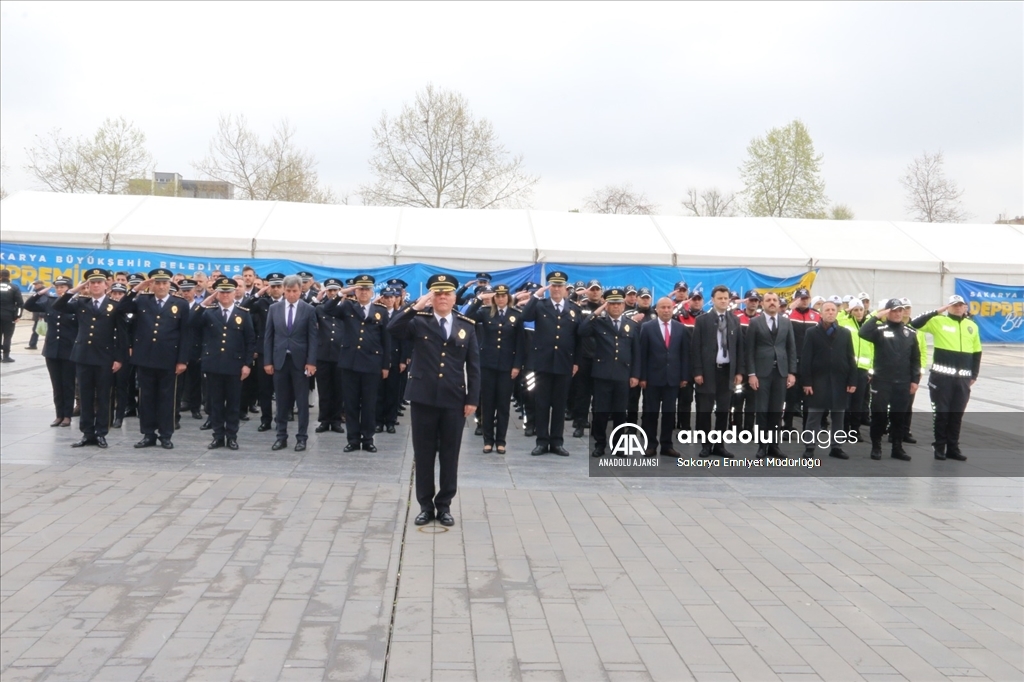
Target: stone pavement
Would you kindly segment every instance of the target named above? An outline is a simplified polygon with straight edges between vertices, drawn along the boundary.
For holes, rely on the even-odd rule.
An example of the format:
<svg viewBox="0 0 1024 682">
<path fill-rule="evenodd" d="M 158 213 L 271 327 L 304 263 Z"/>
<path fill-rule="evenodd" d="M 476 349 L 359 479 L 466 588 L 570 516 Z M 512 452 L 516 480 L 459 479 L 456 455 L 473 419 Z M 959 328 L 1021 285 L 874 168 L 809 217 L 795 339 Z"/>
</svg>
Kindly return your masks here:
<svg viewBox="0 0 1024 682">
<path fill-rule="evenodd" d="M 206 452 L 207 436 L 186 413 L 175 451 L 134 451 L 138 421 L 128 420 L 107 451 L 69 448 L 75 429 L 50 429 L 49 387 L 39 357 L 16 351 L 17 364 L 3 366 L 0 425 L 0 675 L 8 680 L 688 680 L 850 680 L 1021 679 L 1024 674 L 1024 521 L 1019 478 L 759 479 L 590 479 L 580 441 L 572 442 L 573 458 L 531 458 L 521 431 L 511 435 L 508 456 L 482 455 L 470 430 L 465 435 L 454 529 L 412 526 L 410 505 L 412 457 L 407 428 L 378 438 L 378 455 L 340 453 L 343 435 L 312 436 L 307 453 L 269 451 L 273 437 L 244 424 L 239 453 Z M 976 385 L 977 399 L 1022 406 L 1019 351 L 993 352 L 992 390 Z"/>
</svg>

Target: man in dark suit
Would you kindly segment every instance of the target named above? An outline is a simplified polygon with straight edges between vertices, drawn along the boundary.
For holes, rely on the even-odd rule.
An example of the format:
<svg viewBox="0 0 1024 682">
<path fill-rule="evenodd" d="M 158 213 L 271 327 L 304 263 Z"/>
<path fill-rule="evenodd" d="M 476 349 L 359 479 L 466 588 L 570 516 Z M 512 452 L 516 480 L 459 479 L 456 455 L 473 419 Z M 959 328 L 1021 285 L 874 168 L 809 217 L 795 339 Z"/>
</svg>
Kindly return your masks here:
<svg viewBox="0 0 1024 682">
<path fill-rule="evenodd" d="M 355 300 L 344 299 L 341 295 L 323 304 L 325 314 L 341 318 L 343 325 L 343 343 L 339 363 L 342 372 L 347 435 L 348 442 L 343 452 L 352 452 L 361 448 L 369 453 L 378 451 L 373 441 L 375 430 L 377 395 L 381 380 L 387 378 L 391 361 L 391 347 L 389 339 L 387 309 L 382 305 L 372 302 L 375 277 L 362 273 L 353 279 L 354 284 L 341 290 L 341 294 L 355 293 Z"/>
<path fill-rule="evenodd" d="M 85 282 L 61 296 L 52 306 L 59 313 L 74 312 L 78 320 L 78 333 L 70 359 L 75 363 L 81 399 L 80 428 L 84 436 L 71 447 L 95 446 L 107 448 L 105 437 L 108 432 L 110 420 L 110 398 L 114 374 L 120 370 L 125 361 L 125 346 L 118 339 L 116 331 L 119 317 L 115 310 L 115 305 L 107 295 L 109 272 L 101 268 L 93 268 L 85 272 Z"/>
<path fill-rule="evenodd" d="M 259 405 L 260 421 L 257 431 L 264 432 L 272 429 L 273 411 L 274 381 L 272 375 L 267 374 L 265 370 L 266 365 L 263 355 L 265 347 L 264 343 L 268 312 L 271 305 L 283 300 L 283 273 L 273 272 L 268 274 L 264 280 L 264 286 L 256 292 L 251 304 L 247 306 L 252 320 L 255 336 L 255 363 L 252 371 L 256 376 L 256 399 Z M 249 396 L 244 396 L 243 401 L 246 411 L 250 409 Z"/>
<path fill-rule="evenodd" d="M 235 303 L 235 290 L 238 284 L 232 279 L 221 276 L 215 280 L 213 293 L 203 301 L 204 311 L 191 315 L 189 324 L 194 333 L 202 334 L 203 342 L 202 367 L 207 379 L 213 438 L 207 449 L 215 449 L 226 446 L 233 451 L 238 449 L 237 436 L 242 404 L 242 383 L 251 371 L 250 361 L 255 351 L 255 336 L 249 312 Z"/>
<path fill-rule="evenodd" d="M 536 445 L 530 455 L 539 456 L 549 451 L 561 456 L 570 456 L 564 446 L 564 420 L 571 379 L 578 369 L 575 359 L 577 348 L 577 328 L 582 319 L 579 307 L 566 298 L 567 274 L 560 271 L 553 271 L 547 275 L 548 285 L 538 289 L 532 296 L 528 291 L 517 294 L 517 301 L 522 304 L 522 321 L 535 323 L 528 355 L 527 368 L 535 374 L 535 411 Z M 542 298 L 546 291 L 550 293 L 550 298 Z"/>
<path fill-rule="evenodd" d="M 590 338 L 594 339 L 592 376 L 593 384 L 593 419 L 591 432 L 594 442 L 592 457 L 601 457 L 605 455 L 607 444 L 607 423 L 612 420 L 613 429 L 625 422 L 628 405 L 629 390 L 639 384 L 639 330 L 636 323 L 624 315 L 625 303 L 624 290 L 612 287 L 603 293 L 604 302 L 585 318 L 578 328 L 580 338 Z"/>
<path fill-rule="evenodd" d="M 411 404 L 411 424 L 414 453 L 417 500 L 421 510 L 415 519 L 415 525 L 425 525 L 435 518 L 444 526 L 455 525 L 449 506 L 456 493 L 458 460 L 466 418 L 475 412 L 480 392 L 480 360 L 474 320 L 453 311 L 458 281 L 450 275 L 439 274 L 429 277 L 427 293 L 395 315 L 389 324 L 390 332 L 412 344 L 411 360 L 406 396 Z M 435 459 L 440 461 L 440 486 L 435 495 L 434 475 Z M 432 311 L 425 310 L 430 303 Z"/>
<path fill-rule="evenodd" d="M 305 451 L 308 437 L 309 407 L 308 396 L 308 378 L 316 373 L 317 337 L 317 325 L 314 307 L 302 300 L 302 283 L 300 277 L 294 275 L 283 278 L 284 299 L 270 306 L 267 317 L 267 325 L 264 336 L 264 371 L 273 377 L 276 400 L 277 438 L 271 450 L 280 450 L 287 446 L 287 426 L 293 403 L 297 403 L 298 419 L 295 451 Z"/>
<path fill-rule="evenodd" d="M 793 323 L 779 312 L 780 299 L 777 293 L 769 292 L 763 295 L 762 314 L 751 321 L 747 330 L 746 361 L 749 385 L 755 393 L 756 425 L 762 433 L 775 431 L 771 445 L 759 444 L 757 456 L 763 457 L 769 454 L 777 457 L 781 454 L 778 444 L 778 428 L 781 422 L 786 391 L 796 383 L 796 375 L 798 367 L 795 334 Z"/>
<path fill-rule="evenodd" d="M 697 410 L 696 429 L 705 435 L 705 440 L 699 456 L 719 455 L 725 457 L 733 457 L 721 441 L 721 434 L 728 426 L 729 409 L 735 384 L 741 385 L 744 369 L 742 334 L 738 319 L 729 311 L 730 291 L 725 285 L 716 285 L 712 291 L 713 309 L 697 318 L 694 324 L 691 349 L 691 359 L 697 396 Z M 711 435 L 711 412 L 715 412 L 715 428 L 717 435 Z M 711 440 L 718 440 L 712 447 Z"/>
<path fill-rule="evenodd" d="M 819 324 L 807 330 L 803 349 L 800 358 L 800 380 L 808 410 L 808 429 L 815 432 L 821 430 L 824 413 L 828 410 L 831 421 L 830 456 L 839 459 L 849 459 L 848 455 L 841 448 L 843 440 L 837 439 L 838 433 L 844 430 L 845 423 L 844 414 L 850 395 L 856 391 L 857 369 L 852 336 L 849 330 L 836 323 L 838 308 L 834 302 L 828 301 L 821 306 Z M 812 454 L 815 446 L 807 445 L 805 454 Z"/>
<path fill-rule="evenodd" d="M 657 318 L 642 325 L 640 332 L 640 386 L 643 391 L 643 409 L 642 426 L 647 435 L 649 446 L 647 454 L 652 457 L 657 451 L 656 444 L 660 443 L 662 456 L 677 457 L 681 455 L 673 448 L 672 435 L 679 389 L 687 384 L 690 373 L 690 345 L 689 334 L 682 324 L 673 318 L 674 301 L 667 297 L 662 297 L 655 306 Z M 661 416 L 660 439 L 656 430 L 660 412 Z"/>
<path fill-rule="evenodd" d="M 134 447 L 141 448 L 156 446 L 157 438 L 164 449 L 173 449 L 172 437 L 175 426 L 177 376 L 187 370 L 190 342 L 188 322 L 189 308 L 185 300 L 170 294 L 172 272 L 165 268 L 158 268 L 148 272 L 148 279 L 138 284 L 118 303 L 117 310 L 120 315 L 133 315 L 131 364 L 136 366 L 139 385 L 139 413 L 140 427 L 143 437 Z"/>
</svg>

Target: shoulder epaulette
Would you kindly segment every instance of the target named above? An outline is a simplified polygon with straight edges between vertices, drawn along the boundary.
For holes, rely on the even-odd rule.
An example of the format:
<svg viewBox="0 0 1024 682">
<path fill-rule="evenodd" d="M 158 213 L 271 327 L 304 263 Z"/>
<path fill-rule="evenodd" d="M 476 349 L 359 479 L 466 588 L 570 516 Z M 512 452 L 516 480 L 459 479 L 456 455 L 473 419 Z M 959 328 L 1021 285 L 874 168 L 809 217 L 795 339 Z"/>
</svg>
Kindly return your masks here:
<svg viewBox="0 0 1024 682">
<path fill-rule="evenodd" d="M 476 321 L 476 320 L 461 313 L 455 313 L 456 316 L 464 321 L 468 322 L 475 325 Z"/>
<path fill-rule="evenodd" d="M 236 305 L 235 308 L 237 309 L 248 313 L 249 312 L 248 308 L 242 306 Z"/>
<path fill-rule="evenodd" d="M 373 305 L 380 307 L 386 310 L 388 309 L 387 306 L 384 305 L 380 303 L 374 302 Z"/>
<path fill-rule="evenodd" d="M 426 316 L 431 316 L 434 314 L 430 311 L 419 311 L 415 314 L 419 315 Z"/>
</svg>

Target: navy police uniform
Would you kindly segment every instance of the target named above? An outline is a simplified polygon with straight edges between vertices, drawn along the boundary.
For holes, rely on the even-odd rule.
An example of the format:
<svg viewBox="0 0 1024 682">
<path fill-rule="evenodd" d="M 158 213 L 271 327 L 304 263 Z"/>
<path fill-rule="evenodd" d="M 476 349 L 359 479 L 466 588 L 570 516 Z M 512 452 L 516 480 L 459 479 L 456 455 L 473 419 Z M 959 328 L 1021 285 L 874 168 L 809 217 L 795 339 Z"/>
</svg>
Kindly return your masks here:
<svg viewBox="0 0 1024 682">
<path fill-rule="evenodd" d="M 320 433 L 330 430 L 339 433 L 345 433 L 342 424 L 343 394 L 342 372 L 338 364 L 343 343 L 343 326 L 336 316 L 326 314 L 326 306 L 321 303 L 315 309 L 318 326 L 317 368 L 318 412 L 316 432 Z M 332 277 L 324 280 L 324 290 L 337 292 L 341 287 L 341 281 Z"/>
<path fill-rule="evenodd" d="M 75 382 L 75 366 L 71 356 L 78 329 L 77 315 L 72 312 L 59 312 L 52 307 L 58 298 L 50 295 L 44 290 L 33 295 L 25 301 L 25 310 L 41 314 L 47 325 L 47 329 L 42 352 L 51 381 L 56 417 L 55 426 L 69 426 L 74 406 Z M 70 280 L 62 278 L 55 280 L 54 284 L 70 288 Z"/>
</svg>

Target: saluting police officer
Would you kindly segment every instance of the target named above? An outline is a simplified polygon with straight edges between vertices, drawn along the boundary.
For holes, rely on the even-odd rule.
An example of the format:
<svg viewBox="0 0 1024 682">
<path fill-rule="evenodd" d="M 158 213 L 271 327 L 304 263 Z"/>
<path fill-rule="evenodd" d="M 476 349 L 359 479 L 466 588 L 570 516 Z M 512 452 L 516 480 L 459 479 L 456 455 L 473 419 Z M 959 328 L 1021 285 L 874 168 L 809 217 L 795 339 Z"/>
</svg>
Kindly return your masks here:
<svg viewBox="0 0 1024 682">
<path fill-rule="evenodd" d="M 389 375 L 391 346 L 387 329 L 387 311 L 385 306 L 372 302 L 375 278 L 367 273 L 354 278 L 354 285 L 341 290 L 342 294 L 355 293 L 356 300 L 345 300 L 341 296 L 324 303 L 325 313 L 342 319 L 344 339 L 339 362 L 343 375 L 343 385 L 348 443 L 343 450 L 347 453 L 362 449 L 370 453 L 378 451 L 373 440 L 375 427 L 377 394 L 381 380 Z"/>
<path fill-rule="evenodd" d="M 200 365 L 202 342 L 201 336 L 190 331 L 187 338 L 188 355 L 186 371 L 178 376 L 178 387 L 179 399 L 183 397 L 194 419 L 202 419 L 203 392 L 202 385 L 202 373 Z M 190 315 L 201 311 L 201 303 L 197 301 L 195 295 L 199 290 L 196 280 L 189 278 L 183 278 L 178 282 L 182 297 L 189 310 Z"/>
<path fill-rule="evenodd" d="M 639 326 L 624 314 L 625 302 L 624 290 L 612 287 L 604 292 L 604 303 L 587 316 L 579 326 L 578 333 L 581 338 L 592 338 L 594 342 L 592 378 L 594 414 L 591 432 L 594 442 L 592 457 L 605 456 L 607 442 L 607 424 L 610 419 L 614 428 L 625 422 L 628 404 L 629 390 L 638 386 L 640 373 L 639 360 Z"/>
<path fill-rule="evenodd" d="M 593 389 L 592 374 L 594 351 L 594 339 L 582 337 L 579 341 L 575 359 L 575 363 L 578 369 L 571 378 L 569 403 L 572 416 L 573 436 L 577 438 L 583 437 L 585 428 L 589 425 Z M 601 296 L 603 290 L 598 279 L 591 279 L 588 283 L 583 297 L 577 301 L 581 322 L 599 308 L 603 303 Z"/>
<path fill-rule="evenodd" d="M 342 422 L 343 391 L 342 372 L 338 364 L 343 343 L 343 326 L 340 320 L 332 315 L 325 314 L 325 305 L 316 305 L 315 310 L 318 326 L 317 375 L 318 403 L 318 425 L 315 429 L 315 433 L 323 433 L 329 430 L 338 433 L 344 433 Z M 328 278 L 323 281 L 326 299 L 331 300 L 337 297 L 342 284 L 338 278 Z"/>
<path fill-rule="evenodd" d="M 64 293 L 52 306 L 59 313 L 73 312 L 78 318 L 78 332 L 71 358 L 75 364 L 81 399 L 80 426 L 83 437 L 71 447 L 95 446 L 107 448 L 106 438 L 110 421 L 110 397 L 114 374 L 122 368 L 126 353 L 115 332 L 119 317 L 107 293 L 109 271 L 100 268 L 86 270 L 84 283 Z"/>
<path fill-rule="evenodd" d="M 524 322 L 534 322 L 533 342 L 529 354 L 529 367 L 536 375 L 535 413 L 536 445 L 530 454 L 537 457 L 549 451 L 561 456 L 570 456 L 564 446 L 564 423 L 566 406 L 571 379 L 578 369 L 576 362 L 577 329 L 582 317 L 578 306 L 565 298 L 568 276 L 563 271 L 553 271 L 547 275 L 547 286 L 538 289 L 533 295 L 523 292 L 517 300 L 524 303 L 522 315 Z M 550 292 L 550 298 L 542 298 L 545 292 Z"/>
<path fill-rule="evenodd" d="M 172 272 L 165 268 L 157 268 L 148 272 L 148 278 L 134 287 L 118 305 L 117 310 L 122 315 L 133 314 L 132 347 L 130 362 L 138 368 L 140 429 L 143 437 L 134 447 L 143 448 L 155 446 L 158 439 L 164 449 L 173 449 L 172 437 L 175 426 L 177 377 L 187 369 L 189 350 L 188 305 L 183 299 L 170 295 Z"/>
<path fill-rule="evenodd" d="M 71 356 L 78 329 L 78 320 L 76 314 L 69 312 L 62 313 L 52 308 L 55 301 L 66 293 L 70 287 L 72 280 L 62 277 L 54 280 L 54 287 L 57 297 L 51 296 L 48 289 L 39 290 L 25 301 L 25 310 L 41 314 L 46 323 L 47 327 L 42 354 L 45 360 L 52 387 L 56 418 L 51 424 L 52 427 L 70 427 L 74 405 L 75 385 L 75 366 Z"/>
<path fill-rule="evenodd" d="M 428 292 L 392 318 L 388 328 L 392 334 L 412 343 L 407 396 L 411 403 L 412 438 L 416 471 L 416 492 L 421 511 L 414 521 L 416 525 L 425 525 L 435 518 L 444 526 L 455 525 L 449 506 L 456 493 L 458 460 L 466 418 L 473 413 L 479 400 L 480 382 L 479 349 L 473 320 L 454 311 L 456 279 L 450 275 L 438 274 L 428 278 Z M 440 460 L 440 485 L 435 496 L 434 471 L 436 459 Z M 429 304 L 433 306 L 431 311 L 424 310 Z"/>
<path fill-rule="evenodd" d="M 381 386 L 379 391 L 376 412 L 376 425 L 375 432 L 379 433 L 385 431 L 390 434 L 395 433 L 399 408 L 402 400 L 401 388 L 401 377 L 405 370 L 406 364 L 406 357 L 409 353 L 408 342 L 403 339 L 390 335 L 389 340 L 391 345 L 390 362 L 388 376 L 382 380 Z M 382 292 L 378 301 L 387 311 L 385 315 L 388 322 L 400 310 L 395 307 L 398 296 L 398 290 L 387 286 Z"/>
<path fill-rule="evenodd" d="M 215 449 L 226 446 L 233 451 L 238 449 L 237 436 L 240 419 L 242 381 L 251 373 L 249 362 L 255 351 L 255 336 L 249 312 L 235 303 L 235 291 L 238 285 L 233 279 L 221 276 L 214 282 L 214 293 L 203 301 L 204 310 L 190 318 L 189 325 L 194 333 L 202 334 L 203 342 L 202 368 L 207 377 L 213 437 L 207 449 Z"/>
</svg>

